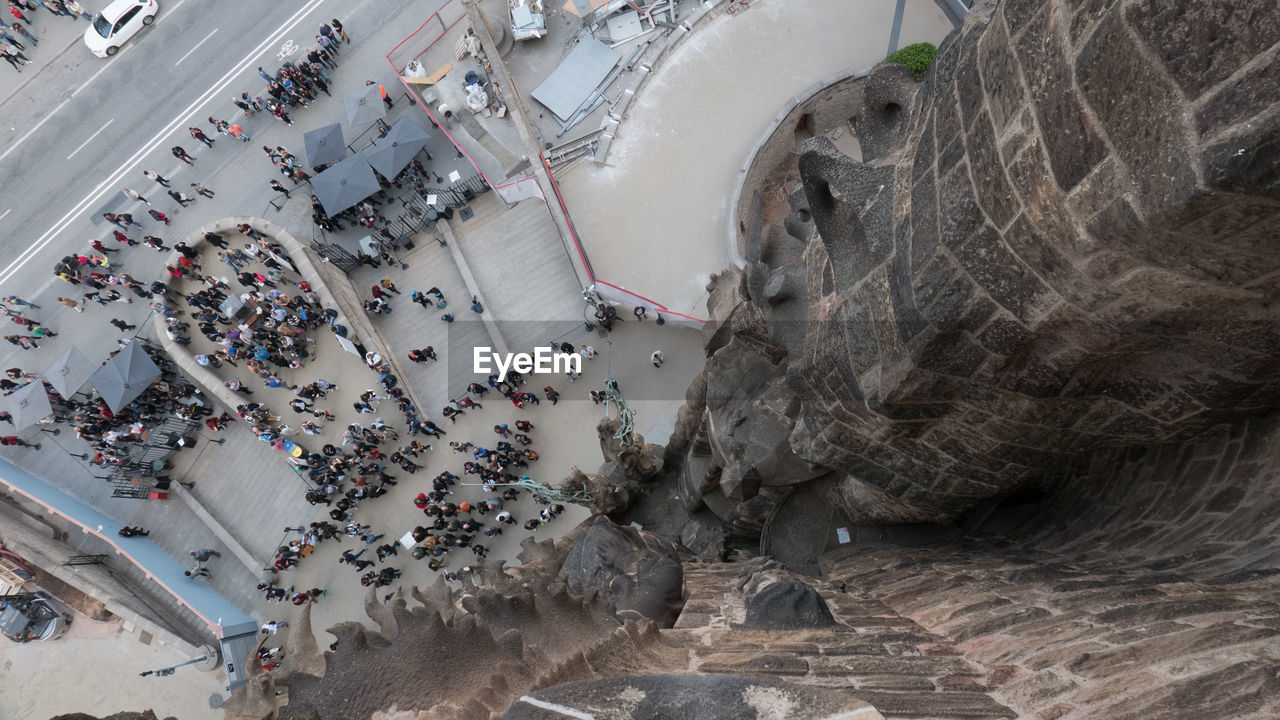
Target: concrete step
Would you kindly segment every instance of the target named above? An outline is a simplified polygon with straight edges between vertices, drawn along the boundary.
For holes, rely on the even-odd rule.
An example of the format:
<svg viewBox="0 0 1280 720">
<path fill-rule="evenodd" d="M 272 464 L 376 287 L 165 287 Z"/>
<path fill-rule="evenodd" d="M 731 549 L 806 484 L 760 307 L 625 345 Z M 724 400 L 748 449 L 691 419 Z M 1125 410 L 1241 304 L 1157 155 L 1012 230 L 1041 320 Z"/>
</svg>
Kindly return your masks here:
<svg viewBox="0 0 1280 720">
<path fill-rule="evenodd" d="M 1017 717 L 1016 713 L 982 693 L 960 692 L 899 692 L 862 689 L 856 695 L 861 699 L 870 703 L 885 717 L 902 718 L 935 718 L 942 719 L 961 718 L 988 719 Z"/>
</svg>

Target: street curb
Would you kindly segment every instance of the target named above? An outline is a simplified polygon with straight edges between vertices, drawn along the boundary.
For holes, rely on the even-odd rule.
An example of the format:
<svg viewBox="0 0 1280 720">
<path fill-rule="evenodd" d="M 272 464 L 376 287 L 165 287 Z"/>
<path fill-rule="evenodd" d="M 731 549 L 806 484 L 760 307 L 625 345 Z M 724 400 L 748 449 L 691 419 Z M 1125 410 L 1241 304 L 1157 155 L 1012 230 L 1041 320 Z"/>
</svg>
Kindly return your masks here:
<svg viewBox="0 0 1280 720">
<path fill-rule="evenodd" d="M 31 82 L 39 79 L 40 75 L 45 69 L 49 68 L 52 63 L 60 58 L 73 48 L 76 44 L 76 40 L 80 38 L 83 33 L 75 34 L 69 44 L 52 56 L 46 64 L 42 66 L 31 76 L 24 82 L 15 87 L 14 90 L 4 97 L 0 99 L 0 107 L 4 104 L 21 93 Z M 29 21 L 27 24 L 29 30 L 33 29 Z M 5 22 L 10 22 L 10 19 L 6 19 Z"/>
</svg>

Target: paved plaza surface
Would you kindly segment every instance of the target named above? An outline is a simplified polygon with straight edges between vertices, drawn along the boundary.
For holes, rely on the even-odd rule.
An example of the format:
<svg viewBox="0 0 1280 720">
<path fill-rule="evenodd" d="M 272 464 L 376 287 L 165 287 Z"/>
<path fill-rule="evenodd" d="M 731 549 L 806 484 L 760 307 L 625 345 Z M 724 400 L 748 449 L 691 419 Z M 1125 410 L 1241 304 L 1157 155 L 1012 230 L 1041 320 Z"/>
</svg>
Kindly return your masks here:
<svg viewBox="0 0 1280 720">
<path fill-rule="evenodd" d="M 99 238 L 114 248 L 102 211 L 130 211 L 145 224 L 129 236 L 160 235 L 170 246 L 212 220 L 256 215 L 292 228 L 300 201 L 276 199 L 266 182 L 279 178 L 260 147 L 283 145 L 301 157 L 304 131 L 344 119 L 339 94 L 375 79 L 398 100 L 388 119 L 408 114 L 430 130 L 425 117 L 405 99 L 383 55 L 439 4 L 310 1 L 297 7 L 226 1 L 216 13 L 179 0 L 165 4 L 159 22 L 108 63 L 89 57 L 78 39 L 86 24 L 38 11 L 36 26 L 48 29 L 24 74 L 0 72 L 0 95 L 9 123 L 1 129 L 0 174 L 6 267 L 0 274 L 0 290 L 41 304 L 32 314 L 60 333 L 33 352 L 0 346 L 5 366 L 40 372 L 68 347 L 77 346 L 96 364 L 126 335 L 107 323 L 113 317 L 138 325 L 143 337 L 156 336 L 145 301 L 88 307 L 80 314 L 55 302 L 82 292 L 49 275 L 51 263 Z M 425 411 L 449 433 L 416 461 L 427 467 L 412 477 L 391 467 L 399 482 L 384 497 L 362 503 L 354 517 L 393 541 L 425 519 L 411 501 L 443 469 L 461 476 L 464 456 L 449 453 L 448 440 L 494 446 L 493 425 L 527 418 L 540 460 L 518 473 L 555 485 L 575 466 L 593 472 L 602 460 L 594 427 L 607 411 L 586 397 L 610 375 L 618 380 L 648 442 L 665 443 L 686 388 L 703 366 L 701 335 L 693 330 L 632 321 L 629 306 L 612 334 L 586 330 L 579 287 L 564 248 L 537 199 L 508 206 L 491 192 L 472 202 L 472 219 L 453 218 L 448 248 L 425 234 L 398 257 L 407 266 L 359 267 L 349 280 L 365 300 L 372 284 L 389 277 L 404 294 L 392 300 L 395 312 L 370 319 Z M 578 166 L 563 179 L 567 204 L 599 276 L 698 317 L 706 277 L 733 261 L 724 224 L 733 175 L 781 101 L 840 67 L 871 65 L 883 56 L 894 4 L 824 2 L 821 12 L 779 0 L 761 0 L 739 16 L 720 18 L 684 41 L 639 96 L 604 168 Z M 152 541 L 179 560 L 195 547 L 219 550 L 208 583 L 235 605 L 263 620 L 288 620 L 295 607 L 266 603 L 254 588 L 276 548 L 291 537 L 283 529 L 328 517 L 303 499 L 307 484 L 278 453 L 235 422 L 221 434 L 201 429 L 197 444 L 173 457 L 175 485 L 169 501 L 114 500 L 98 469 L 71 455 L 87 449 L 75 436 L 21 432 L 44 449 L 4 448 L 5 457 L 124 523 L 149 528 Z M 21 681 L 39 696 L 0 696 L 0 717 L 42 717 L 54 711 L 115 711 L 145 698 L 160 716 L 213 717 L 208 696 L 221 691 L 224 676 L 185 668 L 171 678 L 137 678 L 138 672 L 191 658 L 180 647 L 146 645 L 137 629 L 77 623 L 72 634 L 55 644 L 5 648 L 0 679 Z M 473 347 L 492 342 L 519 352 L 554 340 L 593 346 L 600 356 L 586 363 L 581 380 L 531 378 L 526 391 L 554 385 L 563 399 L 519 410 L 492 392 L 454 425 L 440 419 L 440 407 L 462 394 Z M 337 14 L 356 42 L 343 47 L 329 97 L 294 112 L 292 128 L 264 113 L 246 118 L 227 101 L 241 90 L 262 93 L 257 65 L 273 70 L 294 46 L 310 47 L 314 27 Z M 343 388 L 318 404 L 339 416 L 320 437 L 294 438 L 307 445 L 337 440 L 346 424 L 381 416 L 404 436 L 403 417 L 386 401 L 375 415 L 355 415 L 351 402 L 378 378 L 323 330 L 305 367 L 281 374 L 291 383 L 323 377 Z M 357 538 L 325 543 L 299 567 L 279 574 L 279 583 L 332 590 L 314 609 L 315 627 L 362 618 L 365 590 L 337 553 L 364 547 Z M 908 1 L 900 43 L 940 38 L 949 27 L 931 4 Z M 168 255 L 138 245 L 111 255 L 112 266 L 146 282 L 161 277 Z M 217 193 L 182 209 L 140 173 L 153 168 L 181 190 L 198 181 Z M 450 325 L 408 300 L 408 292 L 441 287 L 458 321 Z M 298 418 L 285 406 L 292 394 L 231 370 L 288 424 Z M 437 576 L 403 550 L 390 562 L 405 574 L 391 588 L 430 584 Z M 517 523 L 488 545 L 491 560 L 513 562 L 526 533 Z M 208 129 L 207 115 L 242 123 L 254 141 L 243 144 Z M 145 207 L 122 196 L 121 187 L 137 189 L 171 218 L 168 228 L 145 218 Z M 587 515 L 576 506 L 533 536 L 542 541 L 566 531 Z M 708 72 L 708 55 L 737 57 L 739 72 Z M 405 353 L 431 344 L 442 361 L 414 365 Z M 468 309 L 471 294 L 480 296 L 494 322 L 490 327 Z M 522 523 L 540 509 L 525 495 L 511 511 Z M 456 571 L 475 560 L 469 551 L 451 552 L 447 569 Z M 196 157 L 194 167 L 178 162 L 167 149 L 177 143 Z M 78 540 L 77 553 L 110 552 L 88 535 Z M 109 656 L 120 671 L 82 679 Z M 330 239 L 351 248 L 362 233 L 350 228 Z M 187 126 L 208 130 L 213 148 L 190 139 Z M 453 500 L 480 498 L 480 487 L 458 487 Z M 813 43 L 805 35 L 821 28 L 840 42 Z M 456 167 L 458 158 L 436 151 L 440 170 Z M 662 349 L 666 362 L 660 369 L 649 362 L 652 351 Z M 205 249 L 205 271 L 223 270 Z M 193 351 L 208 350 L 209 344 L 193 332 Z M 78 685 L 84 689 L 70 699 L 57 690 Z M 786 67 L 811 67 L 803 77 L 787 74 Z M 485 164 L 496 160 L 468 147 Z M 348 128 L 348 142 L 364 128 Z"/>
<path fill-rule="evenodd" d="M 211 706 L 209 699 L 218 693 L 218 673 L 203 672 L 192 666 L 177 669 L 171 677 L 139 676 L 140 672 L 168 667 L 193 658 L 173 646 L 139 642 L 136 636 L 122 629 L 120 621 L 94 622 L 79 616 L 61 639 L 52 643 L 7 644 L 0 656 L 0 708 L 0 717 L 18 720 L 41 719 L 72 712 L 96 714 L 128 707 L 133 710 L 153 709 L 159 717 L 176 717 L 185 720 L 219 720 L 224 712 Z"/>
</svg>

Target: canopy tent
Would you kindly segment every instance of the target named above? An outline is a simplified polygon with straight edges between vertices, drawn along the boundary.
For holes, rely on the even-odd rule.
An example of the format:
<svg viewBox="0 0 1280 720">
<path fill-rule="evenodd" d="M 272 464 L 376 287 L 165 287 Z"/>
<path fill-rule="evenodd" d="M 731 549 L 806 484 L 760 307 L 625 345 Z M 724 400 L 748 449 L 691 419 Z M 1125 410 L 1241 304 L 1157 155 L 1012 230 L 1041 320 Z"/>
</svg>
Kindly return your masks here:
<svg viewBox="0 0 1280 720">
<path fill-rule="evenodd" d="M 72 346 L 43 374 L 45 378 L 63 398 L 68 398 L 80 389 L 94 372 L 93 366 L 85 356 L 76 347 Z"/>
<path fill-rule="evenodd" d="M 598 87 L 622 59 L 619 53 L 593 37 L 587 36 L 579 42 L 556 68 L 531 94 L 539 102 L 550 110 L 563 122 L 568 120 L 598 91 Z"/>
<path fill-rule="evenodd" d="M 346 148 L 341 126 L 338 122 L 306 133 L 304 137 L 305 150 L 309 166 L 315 167 L 340 161 L 346 157 Z"/>
<path fill-rule="evenodd" d="M 367 124 L 385 117 L 386 109 L 382 99 L 379 87 L 376 83 L 347 92 L 343 96 L 343 102 L 349 124 L 353 126 Z"/>
<path fill-rule="evenodd" d="M 9 397 L 9 410 L 16 431 L 36 424 L 51 415 L 53 411 L 48 399 L 47 392 L 41 380 L 36 380 L 13 392 Z"/>
<path fill-rule="evenodd" d="M 327 214 L 331 216 L 352 206 L 379 191 L 381 187 L 364 153 L 360 152 L 350 156 L 315 176 L 311 180 L 312 188 Z"/>
<path fill-rule="evenodd" d="M 564 11 L 580 17 L 585 17 L 593 13 L 610 4 L 610 0 L 566 0 L 563 6 Z"/>
<path fill-rule="evenodd" d="M 370 165 L 387 179 L 392 179 L 413 160 L 417 153 L 425 147 L 431 136 L 407 116 L 402 116 L 391 128 L 385 137 L 375 142 L 375 146 L 364 151 Z"/>
<path fill-rule="evenodd" d="M 159 369 L 147 354 L 139 342 L 135 340 L 127 345 L 109 360 L 89 378 L 89 382 L 97 391 L 112 412 L 116 412 L 142 393 L 161 374 Z"/>
</svg>

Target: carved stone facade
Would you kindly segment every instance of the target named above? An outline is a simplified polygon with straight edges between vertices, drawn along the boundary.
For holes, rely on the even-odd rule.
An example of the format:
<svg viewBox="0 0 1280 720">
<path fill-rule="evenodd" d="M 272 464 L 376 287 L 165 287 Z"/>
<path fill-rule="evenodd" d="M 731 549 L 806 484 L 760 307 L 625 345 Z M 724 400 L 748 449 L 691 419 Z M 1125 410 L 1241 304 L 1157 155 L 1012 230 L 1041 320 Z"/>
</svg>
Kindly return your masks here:
<svg viewBox="0 0 1280 720">
<path fill-rule="evenodd" d="M 1265 0 L 1194 2 L 1008 2 L 980 5 L 942 45 L 926 82 L 917 86 L 902 66 L 881 64 L 864 79 L 861 109 L 853 119 L 863 158 L 848 158 L 823 136 L 805 141 L 797 158 L 802 182 L 783 232 L 764 233 L 754 263 L 713 280 L 702 426 L 673 439 L 672 446 L 690 446 L 703 436 L 711 464 L 687 477 L 686 490 L 717 491 L 742 504 L 766 488 L 838 472 L 843 509 L 858 523 L 950 521 L 985 500 L 1022 488 L 1078 454 L 1102 448 L 1186 440 L 1213 425 L 1273 409 L 1280 395 L 1280 244 L 1280 92 L 1275 90 L 1280 7 Z"/>
</svg>

